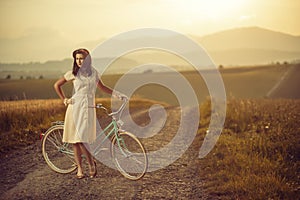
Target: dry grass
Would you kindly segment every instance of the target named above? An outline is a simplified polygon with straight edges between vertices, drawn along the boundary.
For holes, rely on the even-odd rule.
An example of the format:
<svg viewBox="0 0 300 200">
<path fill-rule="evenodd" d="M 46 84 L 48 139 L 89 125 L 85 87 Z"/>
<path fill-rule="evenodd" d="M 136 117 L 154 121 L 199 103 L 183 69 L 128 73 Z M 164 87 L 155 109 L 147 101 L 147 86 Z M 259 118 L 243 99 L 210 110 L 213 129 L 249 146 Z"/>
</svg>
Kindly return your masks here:
<svg viewBox="0 0 300 200">
<path fill-rule="evenodd" d="M 299 135 L 300 131 L 300 100 L 270 100 L 266 99 L 256 100 L 243 100 L 231 99 L 228 104 L 225 126 L 224 130 L 212 152 L 205 158 L 201 162 L 203 173 L 207 180 L 205 187 L 212 194 L 220 196 L 223 198 L 233 199 L 296 199 L 299 194 L 299 173 L 300 161 L 299 157 L 300 143 Z M 203 113 L 208 113 L 209 107 L 209 101 L 201 107 Z M 202 126 L 207 125 L 207 120 L 201 120 Z M 205 130 L 200 128 L 199 132 L 204 135 Z"/>
<path fill-rule="evenodd" d="M 51 122 L 58 121 L 63 121 L 66 108 L 59 99 L 52 100 L 31 100 L 9 101 L 0 101 L 0 154 L 8 152 L 12 149 L 16 149 L 33 143 L 40 139 L 40 133 L 44 132 L 51 126 Z M 156 103 L 155 101 L 145 100 L 138 97 L 130 100 L 130 110 L 134 111 L 138 109 L 148 109 L 151 105 Z M 111 98 L 100 98 L 96 99 L 96 103 L 102 103 L 105 107 L 110 108 L 111 102 Z M 100 110 L 96 112 L 101 115 L 101 111 Z"/>
<path fill-rule="evenodd" d="M 300 174 L 299 173 L 300 161 L 299 157 L 300 143 L 299 139 L 300 127 L 299 123 L 300 119 L 300 100 L 292 100 L 246 99 L 244 100 L 232 99 L 228 101 L 227 115 L 224 130 L 215 147 L 209 155 L 200 161 L 201 174 L 198 174 L 206 179 L 204 187 L 211 195 L 219 196 L 223 199 L 298 199 L 300 186 L 299 181 Z M 63 120 L 64 116 L 65 108 L 59 100 L 26 100 L 24 101 L 9 101 L 0 103 L 0 153 L 3 154 L 10 150 L 31 144 L 39 140 L 39 134 L 50 126 L 52 121 Z M 201 107 L 201 119 L 199 133 L 204 137 L 209 122 L 210 114 L 210 104 L 208 100 Z M 155 102 L 141 99 L 130 100 L 130 110 L 145 109 L 149 108 Z M 97 99 L 97 102 L 103 103 L 106 107 L 110 107 L 110 99 Z"/>
<path fill-rule="evenodd" d="M 18 148 L 32 143 L 39 139 L 40 132 L 46 129 L 51 125 L 51 121 L 62 120 L 64 107 L 60 100 L 25 100 L 21 101 L 2 101 L 0 104 L 0 145 L 0 152 L 3 153 L 8 151 L 12 149 Z"/>
</svg>

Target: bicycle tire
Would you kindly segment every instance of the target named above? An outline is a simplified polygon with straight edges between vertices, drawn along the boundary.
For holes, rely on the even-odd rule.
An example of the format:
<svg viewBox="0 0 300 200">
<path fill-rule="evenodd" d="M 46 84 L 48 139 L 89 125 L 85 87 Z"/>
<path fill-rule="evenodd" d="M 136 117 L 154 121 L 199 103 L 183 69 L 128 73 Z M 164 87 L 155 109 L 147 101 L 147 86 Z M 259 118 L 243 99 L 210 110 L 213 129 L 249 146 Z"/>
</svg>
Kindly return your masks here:
<svg viewBox="0 0 300 200">
<path fill-rule="evenodd" d="M 64 174 L 70 173 L 77 169 L 77 165 L 75 163 L 73 151 L 72 144 L 62 142 L 62 139 L 64 127 L 63 125 L 57 125 L 50 127 L 46 132 L 43 138 L 42 143 L 42 153 L 45 160 L 48 165 L 53 171 Z"/>
<path fill-rule="evenodd" d="M 113 159 L 115 165 L 122 175 L 127 178 L 133 180 L 137 180 L 143 177 L 146 172 L 148 164 L 148 161 L 146 153 L 144 148 L 140 141 L 131 133 L 127 132 L 122 132 L 118 134 L 120 139 L 119 143 L 115 135 L 112 139 L 111 150 L 111 155 Z"/>
</svg>

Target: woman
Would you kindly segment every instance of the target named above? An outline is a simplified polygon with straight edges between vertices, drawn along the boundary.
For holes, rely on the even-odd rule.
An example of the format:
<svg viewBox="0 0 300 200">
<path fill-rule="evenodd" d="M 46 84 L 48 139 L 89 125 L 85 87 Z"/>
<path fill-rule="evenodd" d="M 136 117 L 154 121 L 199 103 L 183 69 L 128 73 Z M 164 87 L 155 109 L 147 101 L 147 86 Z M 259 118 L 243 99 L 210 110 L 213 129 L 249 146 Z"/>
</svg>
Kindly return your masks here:
<svg viewBox="0 0 300 200">
<path fill-rule="evenodd" d="M 84 144 L 87 143 L 92 143 L 96 138 L 96 110 L 90 106 L 95 105 L 95 93 L 97 87 L 108 94 L 112 94 L 113 90 L 109 88 L 102 83 L 96 70 L 91 65 L 91 58 L 89 52 L 85 49 L 78 49 L 73 52 L 74 63 L 73 61 L 73 70 L 68 72 L 53 85 L 58 95 L 63 101 L 67 108 L 65 116 L 64 132 L 63 137 L 63 142 L 72 143 L 73 145 L 75 160 L 78 167 L 77 176 L 80 179 L 84 177 L 82 166 L 82 154 L 85 155 L 88 162 L 89 170 L 89 174 L 91 178 L 95 177 L 97 172 L 96 167 L 96 163 Z M 71 99 L 67 99 L 61 87 L 68 81 L 72 81 L 74 86 L 74 91 Z M 122 98 L 121 93 L 114 92 L 118 98 Z"/>
</svg>

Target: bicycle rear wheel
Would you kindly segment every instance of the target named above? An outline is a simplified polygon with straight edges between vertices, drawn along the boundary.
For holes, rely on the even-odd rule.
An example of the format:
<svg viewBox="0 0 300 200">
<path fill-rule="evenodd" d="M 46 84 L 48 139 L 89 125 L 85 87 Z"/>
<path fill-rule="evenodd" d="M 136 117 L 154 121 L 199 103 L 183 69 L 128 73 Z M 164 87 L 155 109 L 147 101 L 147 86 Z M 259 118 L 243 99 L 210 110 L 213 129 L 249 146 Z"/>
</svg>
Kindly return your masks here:
<svg viewBox="0 0 300 200">
<path fill-rule="evenodd" d="M 63 125 L 55 125 L 48 129 L 43 138 L 42 143 L 42 153 L 45 160 L 49 167 L 56 172 L 65 174 L 68 173 L 72 172 L 78 167 L 75 163 L 72 144 L 62 142 L 63 131 L 64 129 Z"/>
<path fill-rule="evenodd" d="M 147 169 L 148 162 L 146 153 L 144 148 L 140 141 L 132 134 L 128 132 L 120 132 L 118 138 L 115 135 L 112 140 L 111 152 L 113 160 L 117 168 L 123 176 L 132 180 L 137 180 L 144 176 L 145 173 Z"/>
</svg>

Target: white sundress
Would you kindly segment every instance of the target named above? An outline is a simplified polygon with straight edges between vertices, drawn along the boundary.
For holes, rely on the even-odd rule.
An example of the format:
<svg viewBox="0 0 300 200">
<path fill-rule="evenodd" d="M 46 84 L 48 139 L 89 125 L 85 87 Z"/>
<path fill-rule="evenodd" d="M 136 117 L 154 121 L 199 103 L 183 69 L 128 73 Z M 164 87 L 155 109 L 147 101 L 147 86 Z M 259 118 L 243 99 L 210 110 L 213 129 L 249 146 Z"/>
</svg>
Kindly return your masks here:
<svg viewBox="0 0 300 200">
<path fill-rule="evenodd" d="M 92 67 L 92 74 L 89 76 L 85 76 L 79 71 L 75 77 L 72 73 L 72 71 L 68 71 L 63 77 L 68 81 L 73 81 L 74 88 L 72 97 L 73 103 L 68 105 L 65 116 L 64 131 L 63 138 L 63 142 L 72 143 L 77 143 L 81 142 L 90 144 L 94 142 L 96 138 L 96 125 L 97 121 L 95 108 L 90 107 L 95 105 L 95 94 L 97 86 L 97 82 L 99 81 L 99 76 L 96 70 Z"/>
</svg>

